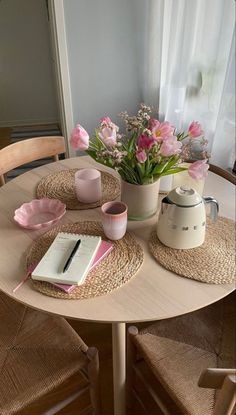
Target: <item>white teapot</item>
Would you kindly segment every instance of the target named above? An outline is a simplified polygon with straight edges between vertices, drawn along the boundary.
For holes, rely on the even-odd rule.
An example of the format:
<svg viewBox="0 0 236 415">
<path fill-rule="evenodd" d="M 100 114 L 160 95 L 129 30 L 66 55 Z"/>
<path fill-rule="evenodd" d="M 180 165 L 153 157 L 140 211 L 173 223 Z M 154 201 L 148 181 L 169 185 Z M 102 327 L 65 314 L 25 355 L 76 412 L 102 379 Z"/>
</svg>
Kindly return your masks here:
<svg viewBox="0 0 236 415">
<path fill-rule="evenodd" d="M 205 203 L 211 203 L 211 217 L 214 222 L 217 219 L 219 207 L 218 203 L 213 197 L 201 197 L 194 189 L 181 186 L 174 189 L 162 200 L 161 209 L 159 216 L 157 227 L 157 235 L 160 241 L 166 246 L 177 249 L 188 249 L 197 247 L 203 244 L 205 239 L 206 221 Z"/>
</svg>

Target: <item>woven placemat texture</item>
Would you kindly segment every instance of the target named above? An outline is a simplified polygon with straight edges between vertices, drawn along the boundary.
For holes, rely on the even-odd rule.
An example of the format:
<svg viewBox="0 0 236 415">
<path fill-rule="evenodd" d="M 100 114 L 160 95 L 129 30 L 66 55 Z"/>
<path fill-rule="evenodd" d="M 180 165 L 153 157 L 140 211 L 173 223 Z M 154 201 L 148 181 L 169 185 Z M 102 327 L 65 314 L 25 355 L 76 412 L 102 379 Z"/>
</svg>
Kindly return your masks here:
<svg viewBox="0 0 236 415">
<path fill-rule="evenodd" d="M 141 247 L 131 233 L 127 232 L 125 236 L 120 240 L 116 241 L 112 241 L 113 245 L 113 249 L 110 254 L 99 263 L 88 275 L 84 284 L 75 288 L 71 293 L 66 293 L 53 285 L 47 282 L 31 280 L 34 288 L 42 293 L 52 297 L 68 299 L 84 299 L 104 295 L 120 287 L 127 282 L 137 273 L 143 262 L 144 255 Z M 90 221 L 84 222 L 80 222 L 58 226 L 51 229 L 34 241 L 26 257 L 26 264 L 27 268 L 32 264 L 37 263 L 44 255 L 58 233 L 59 232 L 67 232 L 101 236 L 103 240 L 108 240 L 105 236 L 100 222 Z"/>
<path fill-rule="evenodd" d="M 178 250 L 167 247 L 160 242 L 156 234 L 156 230 L 151 233 L 149 244 L 150 251 L 157 261 L 165 268 L 172 271 L 181 276 L 197 280 L 208 283 L 221 284 L 232 283 L 235 279 L 235 222 L 227 218 L 219 217 L 216 223 L 212 223 L 208 218 L 206 232 L 206 236 L 204 244 L 196 248 L 184 250 Z"/>
<path fill-rule="evenodd" d="M 78 201 L 76 195 L 74 185 L 74 178 L 76 171 L 81 169 L 69 169 L 50 174 L 42 178 L 39 183 L 36 190 L 36 194 L 37 198 L 44 198 L 44 197 L 57 199 L 66 204 L 67 209 L 74 210 L 86 209 L 99 207 L 104 203 L 108 201 L 116 199 L 120 194 L 120 184 L 119 180 L 110 174 L 106 172 L 101 171 L 102 193 L 102 199 L 97 202 L 93 203 L 83 203 Z"/>
</svg>

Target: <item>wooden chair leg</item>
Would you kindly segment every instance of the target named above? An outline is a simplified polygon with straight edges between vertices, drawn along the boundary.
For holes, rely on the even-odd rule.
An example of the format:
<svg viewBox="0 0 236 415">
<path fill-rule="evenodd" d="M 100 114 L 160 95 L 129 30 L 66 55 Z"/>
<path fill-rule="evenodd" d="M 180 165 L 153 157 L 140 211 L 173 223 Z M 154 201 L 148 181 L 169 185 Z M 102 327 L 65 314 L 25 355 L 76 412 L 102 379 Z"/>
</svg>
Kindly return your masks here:
<svg viewBox="0 0 236 415">
<path fill-rule="evenodd" d="M 53 158 L 53 160 L 54 162 L 59 161 L 59 156 L 58 155 L 54 155 Z"/>
<path fill-rule="evenodd" d="M 136 350 L 132 337 L 136 336 L 138 333 L 138 328 L 135 326 L 131 326 L 128 328 L 127 345 L 127 371 L 126 392 L 126 403 L 128 408 L 131 409 L 134 405 L 133 387 L 134 381 L 134 372 L 133 368 L 136 361 Z"/>
<path fill-rule="evenodd" d="M 90 347 L 87 351 L 87 357 L 89 361 L 88 366 L 88 377 L 90 384 L 90 396 L 93 409 L 93 415 L 101 415 L 101 401 L 100 397 L 99 380 L 99 365 L 98 350 L 94 347 Z"/>
<path fill-rule="evenodd" d="M 4 175 L 0 175 L 0 186 L 4 185 L 5 183 L 5 179 Z"/>
<path fill-rule="evenodd" d="M 229 376 L 226 376 L 221 389 L 218 396 L 214 410 L 214 415 L 231 415 L 235 414 L 236 404 L 236 376 L 231 375 L 227 375 Z"/>
</svg>

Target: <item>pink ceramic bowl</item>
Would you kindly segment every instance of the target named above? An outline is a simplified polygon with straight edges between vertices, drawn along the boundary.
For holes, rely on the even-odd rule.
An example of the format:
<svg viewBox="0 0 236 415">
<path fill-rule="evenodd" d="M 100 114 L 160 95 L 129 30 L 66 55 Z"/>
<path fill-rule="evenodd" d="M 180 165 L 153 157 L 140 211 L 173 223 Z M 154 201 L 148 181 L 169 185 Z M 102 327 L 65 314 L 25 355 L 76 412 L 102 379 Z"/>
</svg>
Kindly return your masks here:
<svg viewBox="0 0 236 415">
<path fill-rule="evenodd" d="M 66 210 L 66 205 L 59 201 L 60 200 L 43 198 L 44 199 L 35 199 L 28 203 L 25 203 L 19 208 L 15 211 L 14 220 L 22 227 L 29 229 L 38 229 L 46 227 L 51 225 L 55 223 L 65 214 Z"/>
</svg>

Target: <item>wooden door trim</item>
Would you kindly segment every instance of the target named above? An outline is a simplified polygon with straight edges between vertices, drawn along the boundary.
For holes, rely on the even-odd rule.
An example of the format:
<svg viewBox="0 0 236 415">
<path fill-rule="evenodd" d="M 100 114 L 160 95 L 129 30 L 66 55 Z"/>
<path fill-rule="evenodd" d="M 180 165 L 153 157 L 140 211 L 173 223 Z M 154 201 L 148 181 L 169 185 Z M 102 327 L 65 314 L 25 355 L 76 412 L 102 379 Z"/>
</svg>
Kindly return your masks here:
<svg viewBox="0 0 236 415">
<path fill-rule="evenodd" d="M 48 3 L 49 19 L 52 43 L 53 54 L 54 56 L 57 87 L 58 99 L 62 133 L 65 138 L 67 156 L 71 157 L 75 155 L 69 144 L 69 137 L 74 126 L 72 101 L 69 69 L 67 45 L 65 25 L 65 21 L 63 0 L 49 0 Z"/>
</svg>

